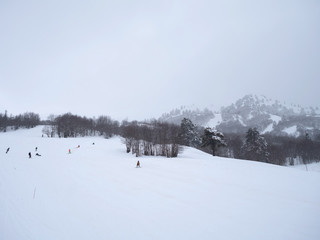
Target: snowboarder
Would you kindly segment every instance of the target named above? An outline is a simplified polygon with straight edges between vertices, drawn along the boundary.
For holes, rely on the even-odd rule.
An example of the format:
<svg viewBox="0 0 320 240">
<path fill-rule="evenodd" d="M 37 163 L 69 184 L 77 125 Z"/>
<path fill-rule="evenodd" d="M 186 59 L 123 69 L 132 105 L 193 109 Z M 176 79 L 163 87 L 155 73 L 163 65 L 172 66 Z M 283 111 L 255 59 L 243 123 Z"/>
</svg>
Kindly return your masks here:
<svg viewBox="0 0 320 240">
<path fill-rule="evenodd" d="M 140 168 L 140 162 L 138 160 L 137 163 L 136 168 Z"/>
<path fill-rule="evenodd" d="M 31 158 L 31 152 L 29 152 L 29 158 Z"/>
<path fill-rule="evenodd" d="M 38 153 L 36 153 L 36 156 L 42 156 Z"/>
<path fill-rule="evenodd" d="M 10 148 L 11 147 L 7 148 L 6 154 L 9 152 Z"/>
</svg>

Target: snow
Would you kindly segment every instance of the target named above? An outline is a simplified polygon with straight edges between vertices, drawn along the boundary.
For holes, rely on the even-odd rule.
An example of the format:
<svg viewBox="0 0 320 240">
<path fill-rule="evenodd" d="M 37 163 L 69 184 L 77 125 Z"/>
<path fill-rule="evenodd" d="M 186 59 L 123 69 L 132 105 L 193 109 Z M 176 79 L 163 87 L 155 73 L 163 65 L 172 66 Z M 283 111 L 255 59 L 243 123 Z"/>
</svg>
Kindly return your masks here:
<svg viewBox="0 0 320 240">
<path fill-rule="evenodd" d="M 320 162 L 316 163 L 313 163 L 307 164 L 307 166 L 303 164 L 302 164 L 291 166 L 290 167 L 301 170 L 305 171 L 309 171 L 318 172 L 320 173 Z"/>
<path fill-rule="evenodd" d="M 246 126 L 246 125 L 243 121 L 242 117 L 240 115 L 237 119 L 240 123 L 242 126 Z"/>
<path fill-rule="evenodd" d="M 264 134 L 268 132 L 271 132 L 273 129 L 273 123 L 269 124 L 262 132 L 262 134 Z"/>
<path fill-rule="evenodd" d="M 210 120 L 209 121 L 206 125 L 206 127 L 214 128 L 222 122 L 222 118 L 221 113 L 215 113 L 214 116 L 215 117 Z"/>
<path fill-rule="evenodd" d="M 298 136 L 299 133 L 297 131 L 297 126 L 295 125 L 290 127 L 289 127 L 282 130 L 284 132 L 288 134 L 289 135 Z"/>
<path fill-rule="evenodd" d="M 282 117 L 275 115 L 270 114 L 270 119 L 274 122 L 272 123 L 270 123 L 264 130 L 263 132 L 262 130 L 262 134 L 266 134 L 265 133 L 273 131 L 273 127 L 274 123 L 276 124 L 278 124 L 282 119 Z"/>
<path fill-rule="evenodd" d="M 320 173 L 248 161 L 215 157 L 191 148 L 186 148 L 178 158 L 148 157 L 140 157 L 141 168 L 134 168 L 138 158 L 125 152 L 125 147 L 118 137 L 107 139 L 92 137 L 71 139 L 41 138 L 41 126 L 30 130 L 21 130 L 0 134 L 0 240 L 42 239 L 51 240 L 78 239 L 196 239 L 279 240 L 286 239 L 295 240 L 302 239 L 315 240 L 320 239 Z M 35 146 L 42 157 L 35 157 Z M 32 158 L 28 159 L 28 152 L 32 152 Z M 9 153 L 5 154 L 7 147 L 11 147 Z M 70 148 L 72 153 L 68 154 Z"/>
<path fill-rule="evenodd" d="M 277 124 L 282 120 L 282 117 L 276 115 L 272 115 L 271 113 L 270 118 L 271 120 Z"/>
</svg>

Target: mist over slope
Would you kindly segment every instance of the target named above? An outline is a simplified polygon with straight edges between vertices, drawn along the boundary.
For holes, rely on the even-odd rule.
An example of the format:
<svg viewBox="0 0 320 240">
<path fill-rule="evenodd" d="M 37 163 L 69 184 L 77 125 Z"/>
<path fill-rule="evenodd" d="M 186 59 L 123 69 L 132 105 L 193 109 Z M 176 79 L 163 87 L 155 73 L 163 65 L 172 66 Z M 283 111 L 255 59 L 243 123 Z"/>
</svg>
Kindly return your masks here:
<svg viewBox="0 0 320 240">
<path fill-rule="evenodd" d="M 293 136 L 299 136 L 303 135 L 307 132 L 311 135 L 320 134 L 320 109 L 317 107 L 303 107 L 299 105 L 284 103 L 270 99 L 264 96 L 251 95 L 247 95 L 230 105 L 217 109 L 206 108 L 202 110 L 194 107 L 190 108 L 186 107 L 182 107 L 178 109 L 173 110 L 169 113 L 164 113 L 160 118 L 160 120 L 179 124 L 183 118 L 190 118 L 195 124 L 206 127 L 208 126 L 216 128 L 226 133 L 245 133 L 249 127 L 256 127 L 261 133 L 270 133 L 274 135 Z"/>
<path fill-rule="evenodd" d="M 135 168 L 137 158 L 125 152 L 125 147 L 118 137 L 107 139 L 97 137 L 75 138 L 42 138 L 41 126 L 28 130 L 20 130 L 0 134 L 0 239 L 6 240 L 37 239 L 244 239 L 306 239 L 315 240 L 320 238 L 320 231 L 318 225 L 320 218 L 320 174 L 267 164 L 212 156 L 191 148 L 185 148 L 178 158 L 150 157 L 140 157 L 141 168 Z M 35 147 L 37 148 L 42 157 L 35 157 Z M 28 159 L 28 152 L 32 152 L 32 158 Z M 10 151 L 6 154 L 6 148 L 10 146 Z"/>
</svg>

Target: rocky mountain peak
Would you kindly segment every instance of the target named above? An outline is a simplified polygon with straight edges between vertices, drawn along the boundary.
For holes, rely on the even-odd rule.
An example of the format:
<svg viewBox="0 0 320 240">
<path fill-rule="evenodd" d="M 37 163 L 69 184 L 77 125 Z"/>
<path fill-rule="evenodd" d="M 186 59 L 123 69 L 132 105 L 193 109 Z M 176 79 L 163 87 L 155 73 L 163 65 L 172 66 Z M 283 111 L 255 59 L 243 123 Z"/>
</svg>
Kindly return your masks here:
<svg viewBox="0 0 320 240">
<path fill-rule="evenodd" d="M 206 109 L 200 110 L 194 107 L 189 110 L 185 107 L 171 111 L 169 114 L 163 114 L 160 120 L 179 124 L 183 118 L 188 118 L 195 124 L 205 127 L 207 126 L 216 128 L 224 132 L 242 133 L 246 132 L 248 128 L 255 127 L 262 133 L 268 133 L 278 135 L 292 135 L 296 136 L 303 135 L 306 133 L 313 135 L 320 132 L 320 119 L 319 108 L 308 107 L 304 108 L 299 105 L 283 103 L 279 101 L 271 99 L 261 95 L 246 95 L 230 105 L 213 112 L 213 111 Z"/>
</svg>

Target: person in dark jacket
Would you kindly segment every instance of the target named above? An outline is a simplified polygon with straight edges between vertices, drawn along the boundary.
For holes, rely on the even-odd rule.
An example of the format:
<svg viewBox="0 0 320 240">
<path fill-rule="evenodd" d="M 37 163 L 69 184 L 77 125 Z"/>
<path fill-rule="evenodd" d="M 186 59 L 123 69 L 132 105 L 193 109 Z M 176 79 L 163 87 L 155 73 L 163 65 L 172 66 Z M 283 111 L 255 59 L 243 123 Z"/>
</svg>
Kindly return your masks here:
<svg viewBox="0 0 320 240">
<path fill-rule="evenodd" d="M 140 163 L 141 162 L 137 161 L 137 166 L 135 167 L 140 168 Z"/>
<path fill-rule="evenodd" d="M 7 148 L 6 154 L 9 152 L 10 148 L 11 147 Z"/>
<path fill-rule="evenodd" d="M 29 158 L 31 158 L 31 152 L 29 152 Z"/>
</svg>

